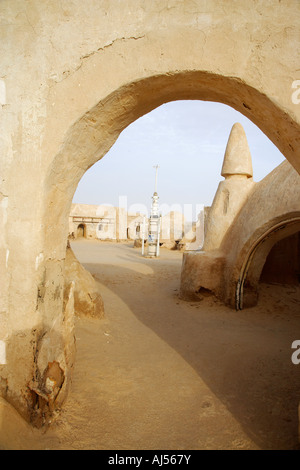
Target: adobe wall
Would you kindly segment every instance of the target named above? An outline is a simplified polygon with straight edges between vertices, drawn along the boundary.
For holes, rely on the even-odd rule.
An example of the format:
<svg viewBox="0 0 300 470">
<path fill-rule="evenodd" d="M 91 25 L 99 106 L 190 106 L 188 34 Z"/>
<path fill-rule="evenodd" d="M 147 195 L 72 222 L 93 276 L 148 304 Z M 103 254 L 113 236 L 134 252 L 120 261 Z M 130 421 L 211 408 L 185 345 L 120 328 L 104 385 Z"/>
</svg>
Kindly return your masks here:
<svg viewBox="0 0 300 470">
<path fill-rule="evenodd" d="M 300 230 L 300 176 L 286 160 L 276 168 L 257 185 L 235 220 L 230 230 L 226 235 L 221 246 L 221 251 L 227 253 L 226 269 L 224 275 L 223 291 L 226 302 L 234 306 L 234 300 L 236 293 L 236 285 L 240 278 L 245 262 L 260 240 L 264 240 L 263 248 L 255 260 L 258 266 L 253 266 L 254 284 L 258 283 L 261 272 L 267 256 L 276 242 L 295 233 Z M 252 278 L 249 272 L 248 279 Z"/>
<path fill-rule="evenodd" d="M 67 395 L 73 362 L 72 329 L 66 319 L 66 312 L 72 312 L 72 289 L 66 293 L 64 286 L 64 267 L 68 229 L 68 218 L 75 189 L 84 172 L 105 154 L 125 127 L 140 116 L 165 102 L 177 99 L 200 99 L 223 102 L 242 112 L 263 130 L 300 172 L 299 139 L 300 108 L 292 99 L 292 84 L 297 78 L 299 48 L 299 2 L 289 0 L 260 2 L 239 0 L 233 2 L 192 0 L 138 0 L 109 2 L 105 0 L 39 1 L 3 0 L 0 5 L 1 26 L 0 33 L 1 74 L 0 79 L 0 120 L 1 124 L 0 239 L 1 288 L 0 297 L 0 342 L 5 351 L 0 368 L 0 392 L 26 419 L 45 423 L 49 409 L 61 405 Z"/>
<path fill-rule="evenodd" d="M 258 284 L 265 261 L 272 248 L 277 242 L 296 233 L 300 230 L 300 176 L 286 160 L 261 181 L 253 184 L 252 189 L 246 201 L 235 216 L 229 228 L 219 219 L 220 232 L 222 236 L 218 240 L 218 245 L 200 253 L 184 254 L 181 276 L 181 297 L 196 300 L 202 288 L 211 290 L 224 302 L 234 308 L 250 307 L 256 304 L 258 296 Z M 240 283 L 247 279 L 249 294 L 245 288 L 244 299 L 240 301 L 237 297 L 237 289 Z M 246 270 L 246 262 L 250 263 Z"/>
<path fill-rule="evenodd" d="M 85 229 L 84 237 L 92 239 L 117 239 L 120 232 L 119 227 L 120 223 L 124 222 L 125 226 L 121 232 L 126 235 L 127 223 L 128 216 L 124 208 L 120 208 L 111 206 L 99 205 L 94 205 L 73 203 L 71 207 L 69 218 L 69 226 L 68 230 L 70 235 L 76 239 L 78 235 L 78 226 L 84 225 Z M 100 218 L 104 218 L 109 224 L 105 227 Z M 99 229 L 99 225 L 103 226 L 101 230 Z"/>
</svg>

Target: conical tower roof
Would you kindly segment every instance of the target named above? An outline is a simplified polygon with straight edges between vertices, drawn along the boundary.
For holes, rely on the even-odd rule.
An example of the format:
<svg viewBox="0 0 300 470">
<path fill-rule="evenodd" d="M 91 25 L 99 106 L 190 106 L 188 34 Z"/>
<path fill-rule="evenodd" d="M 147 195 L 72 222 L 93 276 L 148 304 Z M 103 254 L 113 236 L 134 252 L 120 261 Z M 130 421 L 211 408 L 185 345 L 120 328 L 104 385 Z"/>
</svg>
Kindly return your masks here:
<svg viewBox="0 0 300 470">
<path fill-rule="evenodd" d="M 239 123 L 235 123 L 232 128 L 230 134 L 225 152 L 221 174 L 225 178 L 231 175 L 245 175 L 249 178 L 253 176 L 252 160 L 248 143 L 246 135 L 243 126 Z"/>
</svg>

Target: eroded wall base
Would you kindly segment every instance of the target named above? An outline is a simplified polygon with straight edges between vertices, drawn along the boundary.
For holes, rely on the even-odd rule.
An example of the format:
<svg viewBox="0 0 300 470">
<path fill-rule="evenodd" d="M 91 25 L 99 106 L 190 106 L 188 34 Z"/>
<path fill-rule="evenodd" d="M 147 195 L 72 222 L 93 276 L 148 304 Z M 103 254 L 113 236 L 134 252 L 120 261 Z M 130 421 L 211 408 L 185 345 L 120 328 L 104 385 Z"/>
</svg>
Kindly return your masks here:
<svg viewBox="0 0 300 470">
<path fill-rule="evenodd" d="M 222 298 L 222 283 L 224 268 L 225 258 L 223 254 L 219 252 L 196 252 L 194 253 L 184 253 L 181 274 L 180 297 L 185 300 L 198 300 L 201 295 L 201 290 L 205 289 L 210 291 Z"/>
</svg>

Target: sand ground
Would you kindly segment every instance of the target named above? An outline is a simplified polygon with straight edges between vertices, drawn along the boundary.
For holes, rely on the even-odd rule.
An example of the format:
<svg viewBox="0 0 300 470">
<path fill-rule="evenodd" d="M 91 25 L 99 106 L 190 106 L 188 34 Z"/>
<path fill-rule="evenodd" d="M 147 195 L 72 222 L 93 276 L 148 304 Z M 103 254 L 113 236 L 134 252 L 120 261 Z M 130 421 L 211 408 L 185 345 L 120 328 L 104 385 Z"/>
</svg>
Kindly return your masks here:
<svg viewBox="0 0 300 470">
<path fill-rule="evenodd" d="M 159 259 L 142 258 L 140 249 L 134 249 L 132 243 L 118 243 L 81 240 L 71 243 L 77 257 L 99 282 L 105 306 L 106 316 L 101 320 L 76 318 L 76 334 L 77 354 L 71 393 L 61 412 L 47 431 L 33 430 L 12 411 L 4 407 L 0 416 L 0 447 L 30 449 L 99 449 L 118 450 L 131 449 L 181 450 L 204 449 L 299 449 L 297 406 L 300 400 L 300 367 L 291 362 L 293 340 L 300 339 L 300 287 L 261 285 L 259 305 L 254 308 L 237 312 L 222 305 L 214 296 L 208 295 L 199 302 L 184 302 L 178 298 L 182 253 L 163 249 Z"/>
</svg>

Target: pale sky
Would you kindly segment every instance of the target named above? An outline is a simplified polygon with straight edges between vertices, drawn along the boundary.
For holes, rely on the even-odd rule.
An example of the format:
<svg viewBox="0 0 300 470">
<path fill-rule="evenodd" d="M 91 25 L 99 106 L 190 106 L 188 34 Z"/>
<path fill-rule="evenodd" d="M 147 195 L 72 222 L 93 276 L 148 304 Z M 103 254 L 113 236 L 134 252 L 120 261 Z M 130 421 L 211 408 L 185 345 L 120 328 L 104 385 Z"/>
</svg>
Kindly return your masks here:
<svg viewBox="0 0 300 470">
<path fill-rule="evenodd" d="M 84 174 L 73 197 L 73 202 L 87 204 L 122 206 L 131 211 L 149 211 L 155 184 L 155 170 L 153 166 L 158 164 L 158 194 L 163 213 L 168 212 L 168 208 L 184 212 L 184 205 L 192 207 L 192 219 L 196 220 L 197 207 L 203 204 L 210 207 L 219 183 L 223 178 L 220 174 L 227 141 L 234 122 L 240 122 L 244 127 L 252 157 L 254 181 L 259 181 L 284 160 L 283 156 L 270 140 L 247 118 L 232 108 L 222 103 L 196 101 L 175 101 L 163 105 L 135 121 L 122 132 L 116 142 L 107 154 Z"/>
</svg>

